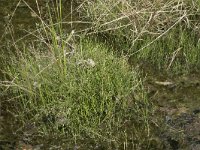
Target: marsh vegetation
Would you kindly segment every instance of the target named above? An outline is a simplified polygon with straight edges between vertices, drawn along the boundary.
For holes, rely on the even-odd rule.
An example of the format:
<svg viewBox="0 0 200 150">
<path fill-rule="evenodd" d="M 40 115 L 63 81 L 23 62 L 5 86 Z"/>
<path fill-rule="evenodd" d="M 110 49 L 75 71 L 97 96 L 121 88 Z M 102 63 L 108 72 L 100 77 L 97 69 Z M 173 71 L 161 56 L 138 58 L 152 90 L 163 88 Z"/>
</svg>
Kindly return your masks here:
<svg viewBox="0 0 200 150">
<path fill-rule="evenodd" d="M 0 82 L 0 107 L 1 111 L 0 118 L 0 149 L 136 149 L 198 149 L 200 140 L 198 133 L 200 106 L 200 80 L 199 76 L 200 60 L 200 15 L 200 3 L 196 0 L 156 0 L 152 1 L 148 0 L 135 1 L 127 0 L 98 0 L 94 1 L 90 0 L 69 1 L 65 0 L 46 1 L 42 2 L 25 0 L 16 0 L 12 5 L 3 0 L 3 5 L 11 9 L 7 14 L 2 14 L 4 21 L 0 24 L 1 29 Z M 21 17 L 24 13 L 26 18 Z"/>
</svg>

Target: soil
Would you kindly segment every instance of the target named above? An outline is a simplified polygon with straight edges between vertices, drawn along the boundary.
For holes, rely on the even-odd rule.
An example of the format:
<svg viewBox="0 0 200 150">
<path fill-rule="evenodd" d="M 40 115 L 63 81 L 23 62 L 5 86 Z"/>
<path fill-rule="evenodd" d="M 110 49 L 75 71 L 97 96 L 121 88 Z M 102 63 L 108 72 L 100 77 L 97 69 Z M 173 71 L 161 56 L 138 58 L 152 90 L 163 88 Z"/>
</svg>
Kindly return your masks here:
<svg viewBox="0 0 200 150">
<path fill-rule="evenodd" d="M 148 77 L 145 84 L 149 94 L 148 94 L 150 99 L 155 106 L 155 112 L 152 118 L 155 125 L 155 129 L 156 135 L 159 139 L 157 139 L 157 146 L 162 149 L 183 150 L 200 150 L 200 130 L 199 125 L 200 127 L 200 75 L 197 73 L 194 74 L 184 75 L 176 77 L 159 76 Z"/>
</svg>

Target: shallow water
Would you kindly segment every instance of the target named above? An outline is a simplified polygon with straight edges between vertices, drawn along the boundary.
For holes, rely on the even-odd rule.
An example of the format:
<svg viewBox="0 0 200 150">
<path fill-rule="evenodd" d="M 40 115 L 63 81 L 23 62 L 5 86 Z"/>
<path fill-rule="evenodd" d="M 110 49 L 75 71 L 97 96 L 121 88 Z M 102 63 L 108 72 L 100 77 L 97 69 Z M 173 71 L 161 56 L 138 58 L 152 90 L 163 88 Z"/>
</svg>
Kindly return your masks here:
<svg viewBox="0 0 200 150">
<path fill-rule="evenodd" d="M 155 131 L 160 139 L 158 140 L 163 144 L 161 144 L 163 149 L 171 149 L 175 150 L 182 149 L 186 150 L 191 149 L 191 150 L 196 149 L 194 150 L 200 149 L 200 138 L 199 134 L 200 110 L 200 77 L 198 73 L 192 73 L 187 75 L 173 76 L 165 74 L 166 75 L 158 75 L 154 74 L 147 77 L 146 83 L 145 85 L 149 92 L 149 100 L 155 104 L 155 115 L 153 115 L 157 117 L 152 117 L 153 122 L 158 122 L 158 126 L 155 126 Z M 163 124 L 159 124 L 160 121 Z"/>
</svg>

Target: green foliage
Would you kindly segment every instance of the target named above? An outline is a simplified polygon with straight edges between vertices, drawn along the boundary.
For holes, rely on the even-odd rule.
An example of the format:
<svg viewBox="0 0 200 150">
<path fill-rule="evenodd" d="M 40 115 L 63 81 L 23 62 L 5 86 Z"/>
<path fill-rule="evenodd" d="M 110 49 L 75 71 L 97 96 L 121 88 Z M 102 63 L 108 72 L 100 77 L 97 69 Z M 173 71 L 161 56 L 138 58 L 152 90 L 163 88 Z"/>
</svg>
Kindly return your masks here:
<svg viewBox="0 0 200 150">
<path fill-rule="evenodd" d="M 139 136 L 139 139 L 133 139 L 138 141 L 148 136 L 148 116 L 146 107 L 147 103 L 145 95 L 142 89 L 142 83 L 138 77 L 137 70 L 132 70 L 129 66 L 126 59 L 122 57 L 120 58 L 116 57 L 110 50 L 101 44 L 95 43 L 88 40 L 81 40 L 74 48 L 74 53 L 65 56 L 65 59 L 61 54 L 55 57 L 54 53 L 48 52 L 38 52 L 36 49 L 34 52 L 27 48 L 21 53 L 17 57 L 13 57 L 14 62 L 8 67 L 7 72 L 13 82 L 9 89 L 12 94 L 17 96 L 21 95 L 19 100 L 22 111 L 20 113 L 23 121 L 27 122 L 30 119 L 35 122 L 41 124 L 40 130 L 46 131 L 46 134 L 51 131 L 49 125 L 52 127 L 54 132 L 58 132 L 60 134 L 66 134 L 73 139 L 82 139 L 87 137 L 96 141 L 109 143 L 110 142 L 114 142 L 116 147 L 121 145 L 128 139 L 121 139 L 121 136 L 125 134 Z M 137 130 L 145 130 L 146 134 L 138 135 Z M 66 63 L 61 67 L 59 62 L 63 62 L 64 58 Z M 131 125 L 127 128 L 125 122 Z M 62 49 L 56 52 L 62 53 Z M 145 105 L 140 108 L 139 105 Z M 134 130 L 128 130 L 129 128 Z M 63 132 L 60 132 L 61 128 Z M 127 131 L 123 133 L 126 129 Z"/>
<path fill-rule="evenodd" d="M 131 49 L 133 54 L 134 59 L 136 57 L 140 62 L 140 60 L 148 62 L 157 67 L 160 69 L 169 70 L 174 72 L 172 73 L 186 73 L 193 70 L 197 70 L 200 66 L 199 58 L 200 48 L 200 44 L 198 39 L 198 35 L 194 33 L 191 29 L 184 29 L 182 26 L 175 28 L 166 35 L 156 41 L 152 43 L 151 42 L 156 38 L 150 37 L 146 37 L 141 41 L 137 42 L 135 46 Z"/>
<path fill-rule="evenodd" d="M 17 114 L 16 118 L 23 126 L 20 130 L 24 132 L 26 126 L 30 124 L 37 129 L 33 131 L 35 135 L 47 138 L 52 137 L 60 138 L 62 143 L 67 143 L 69 149 L 74 147 L 75 144 L 83 146 L 81 148 L 89 149 L 87 145 L 93 145 L 94 147 L 103 146 L 102 149 L 148 149 L 150 142 L 149 112 L 151 111 L 141 79 L 138 68 L 134 68 L 128 64 L 128 61 L 136 63 L 134 66 L 139 62 L 145 62 L 153 65 L 160 69 L 176 72 L 186 72 L 193 68 L 198 69 L 200 63 L 199 30 L 199 2 L 194 0 L 192 4 L 187 0 L 177 1 L 167 0 L 153 1 L 147 0 L 133 1 L 129 0 L 119 1 L 114 0 L 78 1 L 79 7 L 76 8 L 80 13 L 81 21 L 74 21 L 82 23 L 90 21 L 90 26 L 84 30 L 80 31 L 73 30 L 67 35 L 63 24 L 69 24 L 73 27 L 72 17 L 70 22 L 64 22 L 62 0 L 57 0 L 54 8 L 47 7 L 49 16 L 47 20 L 43 20 L 39 17 L 42 23 L 38 25 L 37 31 L 30 33 L 39 39 L 37 42 L 33 42 L 31 47 L 28 43 L 22 43 L 23 47 L 15 45 L 17 49 L 15 53 L 9 56 L 9 63 L 6 64 L 7 60 L 3 61 L 6 65 L 2 67 L 3 81 L 0 82 L 2 93 L 14 101 L 15 109 Z M 2 54 L 1 59 L 6 55 Z"/>
<path fill-rule="evenodd" d="M 92 33 L 97 33 L 103 35 L 107 35 L 108 39 L 112 39 L 107 43 L 113 43 L 113 46 L 118 46 L 119 49 L 135 60 L 143 62 L 148 62 L 155 66 L 156 68 L 173 71 L 175 73 L 186 73 L 192 70 L 199 68 L 199 27 L 199 1 L 190 1 L 186 0 L 180 1 L 174 1 L 170 0 L 164 1 L 128 1 L 130 0 L 120 1 L 112 0 L 108 2 L 106 0 L 105 2 L 97 0 L 98 1 L 85 1 L 81 3 L 80 11 L 83 12 L 83 18 L 88 17 L 93 23 L 91 29 Z"/>
</svg>

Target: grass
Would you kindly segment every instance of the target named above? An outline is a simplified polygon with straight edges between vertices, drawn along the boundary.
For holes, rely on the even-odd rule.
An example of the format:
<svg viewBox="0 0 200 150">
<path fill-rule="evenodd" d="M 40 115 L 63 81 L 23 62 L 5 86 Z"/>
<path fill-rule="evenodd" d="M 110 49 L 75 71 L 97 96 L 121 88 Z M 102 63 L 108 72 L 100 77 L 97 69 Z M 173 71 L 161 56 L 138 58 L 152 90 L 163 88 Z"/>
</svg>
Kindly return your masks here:
<svg viewBox="0 0 200 150">
<path fill-rule="evenodd" d="M 190 4 L 188 0 L 178 1 L 170 1 L 172 0 L 164 1 L 136 1 L 132 2 L 127 0 L 122 2 L 114 0 L 107 2 L 100 1 L 98 0 L 94 2 L 88 0 L 82 2 L 79 10 L 84 12 L 82 19 L 86 18 L 92 22 L 93 22 L 92 29 L 88 34 L 97 34 L 106 35 L 106 37 L 112 39 L 108 42 L 108 46 L 111 43 L 126 54 L 131 59 L 143 62 L 147 61 L 153 64 L 156 68 L 170 72 L 177 73 L 186 73 L 192 70 L 198 70 L 199 66 L 198 56 L 199 52 L 199 32 L 197 31 L 199 27 L 199 4 L 197 0 Z"/>
<path fill-rule="evenodd" d="M 178 1 L 131 1 L 127 0 L 121 1 L 112 0 L 108 1 L 102 1 L 98 0 L 94 2 L 89 0 L 77 2 L 78 7 L 74 11 L 78 11 L 81 20 L 76 22 L 91 22 L 90 26 L 75 30 L 65 30 L 65 24 L 70 24 L 73 29 L 72 14 L 69 22 L 64 21 L 63 5 L 62 0 L 56 0 L 53 8 L 47 6 L 48 19 L 43 21 L 41 11 L 36 12 L 24 1 L 23 1 L 40 21 L 41 21 L 36 31 L 29 33 L 35 37 L 33 41 L 29 43 L 23 41 L 20 46 L 18 45 L 19 40 L 13 44 L 16 49 L 14 53 L 9 53 L 9 63 L 8 59 L 4 61 L 4 65 L 1 69 L 3 74 L 0 86 L 3 95 L 10 99 L 7 101 L 13 106 L 10 110 L 20 125 L 16 133 L 22 137 L 29 135 L 26 143 L 38 144 L 45 143 L 46 147 L 53 138 L 57 139 L 55 144 L 70 149 L 78 146 L 82 149 L 94 149 L 94 147 L 104 149 L 149 149 L 151 146 L 151 138 L 153 135 L 150 124 L 151 124 L 150 117 L 153 113 L 153 109 L 151 109 L 141 74 L 141 68 L 134 67 L 141 63 L 153 64 L 159 71 L 173 72 L 173 74 L 180 73 L 188 73 L 192 70 L 198 70 L 200 65 L 199 58 L 200 49 L 199 44 L 198 22 L 199 14 L 199 5 L 197 1 L 190 2 L 186 0 Z M 3 54 L 0 58 L 5 58 Z M 133 61 L 133 66 L 129 64 Z"/>
<path fill-rule="evenodd" d="M 163 33 L 163 30 L 167 30 L 171 27 L 175 26 L 177 23 L 181 22 L 186 25 L 191 26 L 195 18 L 191 19 L 192 16 L 196 16 L 196 22 L 198 18 L 199 6 L 198 1 L 191 1 L 194 3 L 190 3 L 186 0 L 178 1 L 179 0 L 171 1 L 173 0 L 162 1 L 164 0 L 158 1 L 131 1 L 127 0 L 123 1 L 112 0 L 108 2 L 99 0 L 95 1 L 85 0 L 87 1 L 79 1 L 80 5 L 78 10 L 81 12 L 83 20 L 86 18 L 93 22 L 93 28 L 92 32 L 107 32 L 115 35 L 119 37 L 125 37 L 133 41 L 133 44 L 138 39 L 144 35 L 159 35 Z"/>
<path fill-rule="evenodd" d="M 149 130 L 148 115 L 148 111 L 147 107 L 148 103 L 139 74 L 138 69 L 132 69 L 128 64 L 126 57 L 119 57 L 114 54 L 113 51 L 102 44 L 90 39 L 82 38 L 73 40 L 73 31 L 64 37 L 59 34 L 61 30 L 57 31 L 57 27 L 51 26 L 48 32 L 48 40 L 53 42 L 49 44 L 45 43 L 41 40 L 34 47 L 25 45 L 21 50 L 10 56 L 10 63 L 4 70 L 8 79 L 1 82 L 1 86 L 5 87 L 3 92 L 12 94 L 12 101 L 17 107 L 17 118 L 22 126 L 18 131 L 18 135 L 21 131 L 26 132 L 32 132 L 32 134 L 46 138 L 49 138 L 50 135 L 66 139 L 65 144 L 70 148 L 74 147 L 76 144 L 85 148 L 89 145 L 98 146 L 104 146 L 104 148 L 131 148 L 148 147 Z M 27 125 L 32 126 L 33 130 L 26 131 Z M 87 144 L 86 140 L 93 143 Z M 84 141 L 86 145 L 81 145 Z M 34 139 L 30 140 L 34 143 Z M 140 133 L 141 129 L 144 132 Z"/>
<path fill-rule="evenodd" d="M 140 62 L 140 60 L 148 62 L 152 64 L 158 68 L 160 70 L 164 70 L 168 72 L 173 72 L 174 74 L 181 73 L 188 73 L 191 71 L 196 71 L 199 69 L 200 65 L 199 58 L 200 48 L 200 44 L 198 40 L 198 36 L 190 29 L 185 29 L 181 26 L 174 29 L 168 33 L 168 34 L 152 44 L 146 47 L 146 43 L 150 43 L 153 39 L 148 37 L 141 41 L 137 43 L 136 47 L 134 48 L 133 49 L 133 53 L 132 58 L 137 58 Z"/>
</svg>

